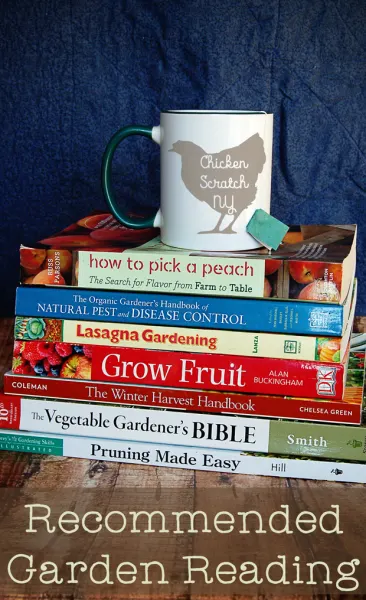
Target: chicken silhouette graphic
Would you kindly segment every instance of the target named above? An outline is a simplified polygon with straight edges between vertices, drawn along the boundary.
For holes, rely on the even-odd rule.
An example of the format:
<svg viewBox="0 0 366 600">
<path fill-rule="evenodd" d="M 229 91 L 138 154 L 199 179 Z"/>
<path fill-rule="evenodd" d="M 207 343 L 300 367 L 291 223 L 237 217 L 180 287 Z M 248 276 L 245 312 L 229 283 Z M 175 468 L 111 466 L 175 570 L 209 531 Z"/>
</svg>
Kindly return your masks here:
<svg viewBox="0 0 366 600">
<path fill-rule="evenodd" d="M 250 206 L 255 199 L 257 191 L 256 183 L 259 175 L 262 171 L 266 160 L 263 141 L 259 134 L 255 134 L 237 146 L 214 154 L 208 154 L 199 146 L 192 142 L 179 140 L 172 145 L 171 151 L 181 156 L 181 175 L 184 185 L 192 195 L 202 202 L 206 202 L 213 209 L 220 214 L 218 222 L 213 230 L 198 233 L 223 233 L 234 234 L 233 226 L 244 210 Z M 219 229 L 226 215 L 234 216 L 224 230 Z"/>
</svg>

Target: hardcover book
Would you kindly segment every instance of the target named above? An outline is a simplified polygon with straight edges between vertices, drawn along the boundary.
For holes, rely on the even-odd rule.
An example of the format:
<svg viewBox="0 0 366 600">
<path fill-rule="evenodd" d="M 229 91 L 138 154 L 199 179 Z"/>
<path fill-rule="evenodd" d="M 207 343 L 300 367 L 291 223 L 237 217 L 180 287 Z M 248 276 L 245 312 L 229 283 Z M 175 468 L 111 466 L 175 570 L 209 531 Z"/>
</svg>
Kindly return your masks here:
<svg viewBox="0 0 366 600">
<path fill-rule="evenodd" d="M 161 292 L 179 294 L 248 297 L 272 297 L 341 304 L 346 300 L 355 271 L 357 225 L 304 225 L 291 227 L 277 251 L 270 254 L 266 248 L 247 252 L 219 253 L 190 251 L 164 246 L 156 235 L 156 230 L 129 230 L 117 223 L 111 215 L 103 213 L 86 217 L 57 234 L 44 239 L 32 246 L 20 246 L 21 282 L 25 284 L 50 285 L 71 285 L 85 288 L 111 290 Z"/>
</svg>

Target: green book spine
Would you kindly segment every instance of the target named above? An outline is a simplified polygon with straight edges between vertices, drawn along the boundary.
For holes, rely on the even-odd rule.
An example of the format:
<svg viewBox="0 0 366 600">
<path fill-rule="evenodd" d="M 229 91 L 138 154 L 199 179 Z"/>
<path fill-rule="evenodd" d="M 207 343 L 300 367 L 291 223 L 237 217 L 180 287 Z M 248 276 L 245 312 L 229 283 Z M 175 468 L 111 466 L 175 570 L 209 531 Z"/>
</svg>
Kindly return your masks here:
<svg viewBox="0 0 366 600">
<path fill-rule="evenodd" d="M 269 444 L 268 453 L 275 454 L 297 455 L 321 458 L 328 458 L 366 462 L 366 427 L 355 427 L 298 422 L 278 421 L 271 421 L 270 426 Z"/>
</svg>

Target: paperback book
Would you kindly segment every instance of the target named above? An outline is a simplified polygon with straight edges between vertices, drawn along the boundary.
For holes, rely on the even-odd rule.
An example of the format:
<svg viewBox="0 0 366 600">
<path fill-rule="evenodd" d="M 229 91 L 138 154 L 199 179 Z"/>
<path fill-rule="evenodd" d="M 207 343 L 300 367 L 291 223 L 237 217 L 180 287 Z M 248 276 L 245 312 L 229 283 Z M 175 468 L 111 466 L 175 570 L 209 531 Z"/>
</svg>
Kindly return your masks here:
<svg viewBox="0 0 366 600">
<path fill-rule="evenodd" d="M 44 342 L 63 343 L 68 345 L 71 353 L 71 346 L 87 344 L 116 347 L 133 348 L 172 351 L 180 351 L 190 353 L 203 353 L 247 356 L 293 360 L 316 361 L 327 363 L 342 363 L 347 352 L 352 328 L 355 303 L 343 338 L 334 337 L 304 336 L 289 334 L 190 328 L 179 327 L 170 325 L 158 326 L 149 326 L 136 324 L 86 321 L 20 316 L 15 318 L 14 339 L 31 342 L 37 348 L 37 340 Z"/>
<path fill-rule="evenodd" d="M 20 432 L 14 433 L 0 429 L 0 450 L 34 453 L 55 456 L 60 456 L 136 464 L 180 468 L 243 474 L 330 481 L 366 483 L 366 464 L 360 463 L 300 457 L 291 458 L 267 455 L 251 455 L 238 450 L 224 450 L 194 447 L 188 447 L 165 444 L 138 442 L 124 442 L 116 440 L 58 435 L 47 436 L 43 434 Z"/>
<path fill-rule="evenodd" d="M 84 218 L 57 234 L 44 239 L 32 246 L 20 246 L 21 282 L 26 284 L 43 285 L 71 285 L 84 288 L 127 291 L 163 292 L 177 294 L 250 297 L 273 297 L 342 304 L 346 299 L 355 271 L 357 226 L 353 225 L 316 225 L 291 227 L 279 249 L 271 254 L 265 249 L 246 252 L 222 253 L 189 251 L 164 246 L 156 236 L 156 230 L 129 230 L 118 224 L 111 215 L 103 213 Z"/>
<path fill-rule="evenodd" d="M 19 374 L 29 375 L 33 374 L 40 377 L 51 375 L 63 379 L 84 379 L 98 381 L 153 385 L 165 387 L 172 387 L 266 394 L 272 394 L 275 389 L 279 394 L 309 398 L 322 398 L 333 400 L 342 400 L 346 383 L 348 352 L 343 363 L 322 363 L 314 361 L 289 360 L 274 358 L 261 358 L 218 354 L 173 352 L 154 350 L 93 345 L 77 345 L 40 341 L 22 341 L 17 340 L 14 344 L 12 371 Z"/>
<path fill-rule="evenodd" d="M 26 285 L 17 287 L 15 315 L 28 315 L 33 317 L 102 321 L 151 325 L 165 325 L 246 331 L 254 331 L 301 334 L 341 337 L 344 333 L 350 314 L 352 293 L 349 293 L 344 304 L 340 305 L 290 300 L 238 298 L 205 296 L 173 295 L 160 293 L 126 292 L 75 289 L 56 286 L 42 287 Z"/>
</svg>

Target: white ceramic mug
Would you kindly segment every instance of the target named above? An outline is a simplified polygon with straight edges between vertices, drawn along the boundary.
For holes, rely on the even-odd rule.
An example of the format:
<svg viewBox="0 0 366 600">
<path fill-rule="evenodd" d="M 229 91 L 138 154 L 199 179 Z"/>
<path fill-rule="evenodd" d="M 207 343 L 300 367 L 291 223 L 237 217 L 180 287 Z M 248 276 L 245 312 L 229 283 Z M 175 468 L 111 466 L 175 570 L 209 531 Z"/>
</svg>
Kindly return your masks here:
<svg viewBox="0 0 366 600">
<path fill-rule="evenodd" d="M 246 230 L 246 226 L 257 208 L 270 212 L 273 123 L 273 115 L 264 112 L 238 111 L 170 111 L 161 112 L 160 126 L 153 127 L 137 126 L 125 127 L 116 132 L 109 142 L 104 153 L 102 167 L 102 182 L 103 192 L 113 214 L 125 226 L 138 229 L 149 226 L 160 227 L 162 243 L 175 247 L 196 250 L 223 251 L 249 250 L 261 246 Z M 118 205 L 114 197 L 111 180 L 111 169 L 114 152 L 121 141 L 130 135 L 136 134 L 151 138 L 161 146 L 161 205 L 155 217 L 148 219 L 135 219 L 128 216 Z"/>
</svg>

